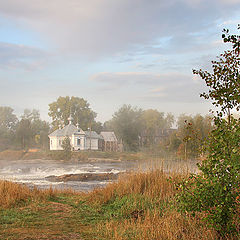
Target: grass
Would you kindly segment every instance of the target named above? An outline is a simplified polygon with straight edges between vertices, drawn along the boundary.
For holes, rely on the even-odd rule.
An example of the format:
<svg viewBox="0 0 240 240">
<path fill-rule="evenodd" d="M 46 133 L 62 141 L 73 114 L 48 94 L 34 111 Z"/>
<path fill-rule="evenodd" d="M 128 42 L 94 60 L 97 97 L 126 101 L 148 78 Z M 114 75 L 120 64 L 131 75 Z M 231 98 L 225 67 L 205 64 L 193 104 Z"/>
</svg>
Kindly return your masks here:
<svg viewBox="0 0 240 240">
<path fill-rule="evenodd" d="M 70 190 L 58 191 L 50 189 L 44 191 L 36 189 L 30 189 L 23 185 L 4 181 L 0 181 L 0 239 L 3 240 L 33 240 L 37 239 L 60 240 L 76 239 L 81 240 L 143 240 L 158 240 L 162 239 L 171 240 L 177 239 L 188 240 L 215 240 L 217 235 L 215 231 L 206 227 L 202 222 L 200 214 L 194 217 L 187 215 L 182 215 L 176 211 L 175 195 L 177 191 L 174 184 L 169 179 L 169 177 L 160 170 L 156 170 L 145 173 L 133 173 L 129 175 L 124 175 L 116 182 L 109 184 L 104 188 L 95 190 L 89 193 L 78 193 Z M 170 178 L 176 182 L 180 181 L 184 176 L 172 173 Z M 238 239 L 239 233 L 238 236 L 229 236 L 229 239 Z"/>
</svg>

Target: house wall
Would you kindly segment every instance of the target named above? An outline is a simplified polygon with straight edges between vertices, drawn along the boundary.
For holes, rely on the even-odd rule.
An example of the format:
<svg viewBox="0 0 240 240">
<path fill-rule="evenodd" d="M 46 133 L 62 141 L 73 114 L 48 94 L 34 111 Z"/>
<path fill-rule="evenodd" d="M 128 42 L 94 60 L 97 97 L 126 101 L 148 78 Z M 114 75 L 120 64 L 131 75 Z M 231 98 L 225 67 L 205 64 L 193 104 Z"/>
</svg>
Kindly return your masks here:
<svg viewBox="0 0 240 240">
<path fill-rule="evenodd" d="M 83 136 L 75 136 L 71 139 L 73 139 L 72 144 L 74 150 L 85 150 L 86 148 L 86 138 Z M 78 144 L 78 139 L 80 139 L 80 144 Z"/>
<path fill-rule="evenodd" d="M 90 138 L 86 138 L 86 149 L 85 147 L 86 150 L 90 149 L 90 144 L 91 146 L 91 150 L 98 150 L 98 139 L 96 139 L 92 138 L 91 141 L 91 145 L 90 142 Z"/>
<path fill-rule="evenodd" d="M 103 142 L 102 144 L 98 143 L 100 142 L 99 139 L 91 138 L 91 144 L 90 143 L 90 138 L 86 138 L 85 136 L 77 136 L 73 135 L 70 137 L 70 142 L 73 149 L 74 150 L 89 150 L 91 145 L 91 150 L 103 150 Z M 61 137 L 51 136 L 50 139 L 50 150 L 63 150 L 62 145 L 62 143 L 65 138 L 66 137 Z M 78 139 L 80 139 L 80 145 L 78 145 Z"/>
<path fill-rule="evenodd" d="M 117 152 L 118 150 L 118 143 L 113 141 L 105 141 L 104 144 L 104 151 L 113 152 Z"/>
<path fill-rule="evenodd" d="M 64 139 L 64 137 L 50 137 L 50 150 L 63 150 L 62 145 L 62 143 Z"/>
</svg>

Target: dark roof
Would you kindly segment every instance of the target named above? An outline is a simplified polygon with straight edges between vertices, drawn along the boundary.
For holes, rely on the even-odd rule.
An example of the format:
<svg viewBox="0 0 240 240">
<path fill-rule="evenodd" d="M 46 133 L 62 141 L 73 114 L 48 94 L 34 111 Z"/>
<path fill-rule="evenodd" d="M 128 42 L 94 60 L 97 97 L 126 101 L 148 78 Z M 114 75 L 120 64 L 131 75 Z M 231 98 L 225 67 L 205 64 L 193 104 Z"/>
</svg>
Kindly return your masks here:
<svg viewBox="0 0 240 240">
<path fill-rule="evenodd" d="M 104 141 L 117 142 L 117 139 L 114 132 L 102 132 L 99 134 L 103 137 Z"/>
</svg>

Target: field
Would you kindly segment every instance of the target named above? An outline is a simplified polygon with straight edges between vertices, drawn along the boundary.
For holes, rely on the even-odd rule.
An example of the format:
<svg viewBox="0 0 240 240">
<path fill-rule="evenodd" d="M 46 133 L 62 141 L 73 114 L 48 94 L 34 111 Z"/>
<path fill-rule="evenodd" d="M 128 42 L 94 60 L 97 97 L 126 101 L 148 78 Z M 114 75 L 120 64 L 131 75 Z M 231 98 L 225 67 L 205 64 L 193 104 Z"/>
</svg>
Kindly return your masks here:
<svg viewBox="0 0 240 240">
<path fill-rule="evenodd" d="M 212 240 L 216 239 L 216 232 L 205 225 L 201 220 L 201 214 L 194 217 L 181 214 L 176 210 L 176 206 L 175 195 L 178 191 L 175 186 L 174 182 L 179 182 L 184 176 L 176 174 L 171 174 L 171 179 L 160 170 L 157 170 L 146 173 L 135 173 L 121 177 L 118 182 L 112 183 L 101 189 L 97 189 L 89 193 L 78 193 L 70 190 L 58 191 L 51 189 L 46 190 L 30 189 L 25 186 L 14 183 L 3 181 L 0 182 L 0 239 L 5 240 L 35 240 L 39 239 L 60 240 L 75 240 L 111 239 L 118 240 L 143 239 L 147 240 L 172 239 L 179 239 L 188 240 L 199 239 Z M 229 239 L 237 239 L 237 236 L 229 236 Z"/>
</svg>

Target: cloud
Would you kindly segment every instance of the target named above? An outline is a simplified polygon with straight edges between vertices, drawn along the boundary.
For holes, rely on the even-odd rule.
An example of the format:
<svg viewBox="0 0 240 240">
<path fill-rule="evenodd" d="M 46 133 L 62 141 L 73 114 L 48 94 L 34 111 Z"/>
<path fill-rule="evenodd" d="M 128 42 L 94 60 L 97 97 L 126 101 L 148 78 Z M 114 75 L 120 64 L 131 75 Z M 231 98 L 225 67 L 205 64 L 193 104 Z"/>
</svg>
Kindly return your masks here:
<svg viewBox="0 0 240 240">
<path fill-rule="evenodd" d="M 40 69 L 46 60 L 47 54 L 43 51 L 39 49 L 22 45 L 12 44 L 1 42 L 0 43 L 0 68 L 5 69 L 15 69 L 22 68 L 29 71 L 30 70 Z"/>
<path fill-rule="evenodd" d="M 219 18 L 226 19 L 239 11 L 240 7 L 237 0 L 232 0 L 231 4 L 227 1 L 211 0 L 213 1 L 201 0 L 190 1 L 188 0 L 174 0 L 170 1 L 166 0 L 118 0 L 114 1 L 106 0 L 93 0 L 89 1 L 69 0 L 43 0 L 39 1 L 25 0 L 0 0 L 0 15 L 13 20 L 18 20 L 18 24 L 21 24 L 34 31 L 40 32 L 49 42 L 54 47 L 60 51 L 80 55 L 84 55 L 93 58 L 102 57 L 115 56 L 119 53 L 125 53 L 131 51 L 138 52 L 141 47 L 153 44 L 158 39 L 168 36 L 173 36 L 174 45 L 181 41 L 185 41 L 188 46 L 192 43 L 182 36 L 195 31 L 205 31 L 213 26 Z M 181 49 L 177 47 L 177 52 Z"/>
<path fill-rule="evenodd" d="M 135 72 L 125 72 L 123 73 L 103 73 L 97 74 L 91 77 L 91 81 L 95 81 L 97 84 L 98 94 L 102 94 L 104 91 L 104 97 L 108 98 L 107 97 L 112 94 L 120 96 L 124 96 L 126 99 L 130 97 L 132 99 L 134 98 L 143 101 L 148 101 L 153 102 L 157 101 L 162 102 L 188 102 L 190 103 L 199 101 L 199 93 L 205 90 L 204 84 L 198 79 L 190 74 L 185 74 L 172 72 L 163 74 L 156 74 L 141 72 L 143 73 Z"/>
</svg>

